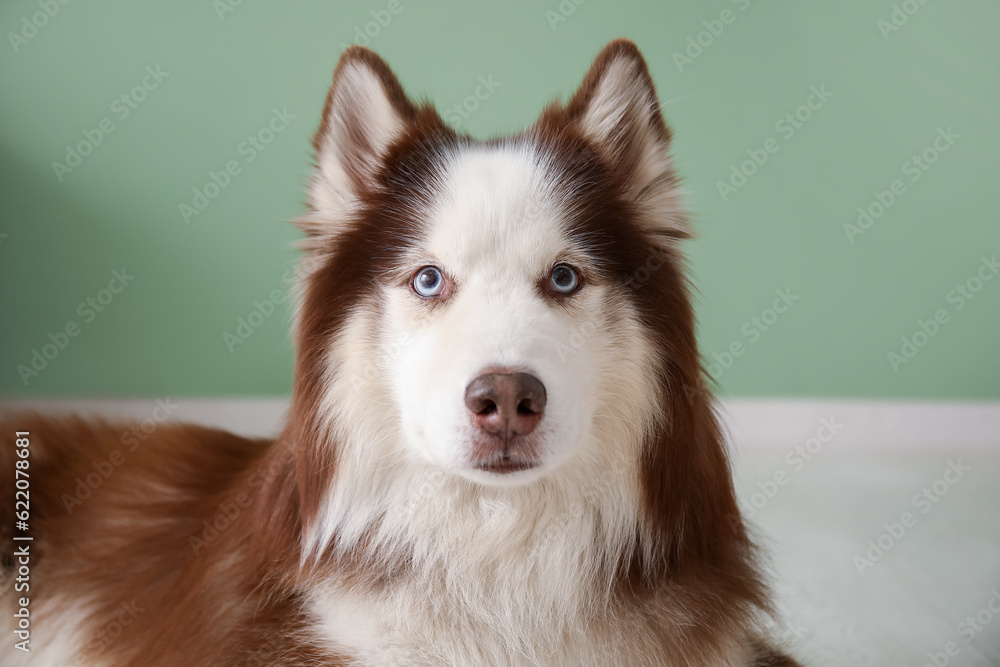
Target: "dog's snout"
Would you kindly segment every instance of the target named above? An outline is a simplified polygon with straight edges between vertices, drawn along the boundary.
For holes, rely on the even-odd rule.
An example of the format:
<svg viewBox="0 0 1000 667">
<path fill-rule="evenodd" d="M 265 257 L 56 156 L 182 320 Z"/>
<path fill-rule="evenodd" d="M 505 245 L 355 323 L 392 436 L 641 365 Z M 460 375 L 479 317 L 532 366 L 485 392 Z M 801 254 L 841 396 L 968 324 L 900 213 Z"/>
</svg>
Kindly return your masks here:
<svg viewBox="0 0 1000 667">
<path fill-rule="evenodd" d="M 473 422 L 478 428 L 494 436 L 505 438 L 532 433 L 542 416 L 546 405 L 546 389 L 538 378 L 528 373 L 499 371 L 481 374 L 468 385 L 465 394 L 465 402 Z"/>
</svg>

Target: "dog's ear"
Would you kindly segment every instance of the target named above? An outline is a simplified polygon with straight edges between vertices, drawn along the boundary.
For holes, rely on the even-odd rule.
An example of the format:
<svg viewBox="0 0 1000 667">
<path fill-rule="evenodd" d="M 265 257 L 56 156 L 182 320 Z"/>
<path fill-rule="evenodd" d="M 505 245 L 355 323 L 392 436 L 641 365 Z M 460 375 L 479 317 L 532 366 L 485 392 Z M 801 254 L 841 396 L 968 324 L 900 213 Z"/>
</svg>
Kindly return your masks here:
<svg viewBox="0 0 1000 667">
<path fill-rule="evenodd" d="M 333 82 L 326 99 L 320 126 L 313 138 L 316 167 L 309 186 L 307 202 L 313 211 L 296 222 L 310 236 L 326 234 L 335 229 L 347 218 L 362 194 L 375 186 L 375 178 L 387 150 L 416 114 L 416 108 L 406 96 L 398 80 L 384 61 L 372 51 L 353 45 L 343 53 L 334 73 Z"/>
<path fill-rule="evenodd" d="M 683 238 L 692 235 L 678 200 L 677 178 L 673 170 L 669 150 L 671 134 L 663 118 L 653 82 L 646 63 L 637 46 L 631 41 L 619 39 L 608 44 L 598 55 L 580 87 L 566 107 L 567 116 L 597 148 L 611 165 L 625 180 L 630 197 L 658 233 Z"/>
</svg>

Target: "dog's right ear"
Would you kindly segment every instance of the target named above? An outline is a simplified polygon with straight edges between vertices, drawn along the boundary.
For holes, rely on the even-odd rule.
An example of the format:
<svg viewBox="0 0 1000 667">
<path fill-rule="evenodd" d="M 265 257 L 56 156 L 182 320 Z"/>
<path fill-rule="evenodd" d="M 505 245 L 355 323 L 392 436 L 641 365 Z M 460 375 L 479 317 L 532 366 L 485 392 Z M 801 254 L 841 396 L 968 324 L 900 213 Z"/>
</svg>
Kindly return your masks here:
<svg viewBox="0 0 1000 667">
<path fill-rule="evenodd" d="M 684 238 L 692 236 L 678 198 L 679 189 L 669 152 L 671 134 L 664 120 L 651 74 L 644 58 L 634 43 L 624 39 L 616 39 L 608 44 L 598 55 L 580 87 L 566 107 L 566 114 L 601 153 L 611 167 L 621 175 L 626 184 L 627 194 L 640 212 L 645 225 L 652 233 L 669 238 Z"/>
<path fill-rule="evenodd" d="M 355 207 L 360 196 L 376 186 L 375 178 L 385 154 L 392 143 L 415 117 L 417 110 L 406 96 L 398 80 L 385 62 L 373 52 L 360 46 L 351 46 L 342 55 L 334 73 L 332 85 L 327 96 L 320 125 L 313 139 L 316 166 L 308 190 L 308 204 L 313 211 L 296 222 L 310 237 L 329 234 L 341 225 Z"/>
</svg>

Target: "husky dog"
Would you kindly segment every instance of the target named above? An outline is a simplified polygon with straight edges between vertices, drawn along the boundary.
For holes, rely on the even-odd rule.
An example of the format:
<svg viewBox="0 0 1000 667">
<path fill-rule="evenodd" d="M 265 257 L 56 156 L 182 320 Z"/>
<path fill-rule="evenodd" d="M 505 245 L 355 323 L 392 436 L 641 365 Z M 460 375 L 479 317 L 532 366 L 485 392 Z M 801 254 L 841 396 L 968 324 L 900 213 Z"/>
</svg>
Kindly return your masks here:
<svg viewBox="0 0 1000 667">
<path fill-rule="evenodd" d="M 669 153 L 670 139 L 646 64 L 634 43 L 618 39 L 603 49 L 568 104 L 551 103 L 528 130 L 485 142 L 454 132 L 429 105 L 412 103 L 384 61 L 368 49 L 350 47 L 339 61 L 314 140 L 315 169 L 308 187 L 308 212 L 296 222 L 306 235 L 295 324 L 297 352 L 293 401 L 283 431 L 274 441 L 252 440 L 194 425 L 162 426 L 138 446 L 123 447 L 127 425 L 71 418 L 8 417 L 2 431 L 0 494 L 9 506 L 15 497 L 16 468 L 30 474 L 30 541 L 16 541 L 15 516 L 2 518 L 3 618 L 14 623 L 3 648 L 3 664 L 122 666 L 549 666 L 792 667 L 797 663 L 770 649 L 762 629 L 772 608 L 734 495 L 729 464 L 699 359 L 680 243 L 690 235 Z"/>
</svg>

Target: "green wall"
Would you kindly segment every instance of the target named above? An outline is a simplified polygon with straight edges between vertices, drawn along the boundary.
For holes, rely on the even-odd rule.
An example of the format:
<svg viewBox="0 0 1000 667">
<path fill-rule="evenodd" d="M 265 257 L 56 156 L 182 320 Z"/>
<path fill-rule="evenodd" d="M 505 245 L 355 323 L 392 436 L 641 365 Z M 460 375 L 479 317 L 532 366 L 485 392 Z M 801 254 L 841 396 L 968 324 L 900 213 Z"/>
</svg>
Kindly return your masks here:
<svg viewBox="0 0 1000 667">
<path fill-rule="evenodd" d="M 376 0 L 369 2 L 178 1 L 174 2 L 7 0 L 0 7 L 0 235 L 0 395 L 190 395 L 281 394 L 290 388 L 292 354 L 284 303 L 237 346 L 237 320 L 273 296 L 283 301 L 297 233 L 287 221 L 301 211 L 310 158 L 309 143 L 338 54 L 373 19 L 371 45 L 389 61 L 409 91 L 449 109 L 475 92 L 481 77 L 500 83 L 467 117 L 448 116 L 479 137 L 520 129 L 554 96 L 571 93 L 602 44 L 618 35 L 634 39 L 647 56 L 676 139 L 675 151 L 700 237 L 689 245 L 697 287 L 703 351 L 710 359 L 734 346 L 741 355 L 713 369 L 727 395 L 1000 398 L 1000 278 L 977 284 L 982 260 L 1000 254 L 999 4 L 993 0 L 700 1 L 650 2 L 609 0 L 485 1 Z M 230 163 L 236 176 L 189 222 L 178 209 Z M 887 358 L 937 313 L 942 323 L 904 365 Z M 100 143 L 68 172 L 52 164 L 104 124 Z M 26 386 L 19 369 L 51 340 L 66 344 Z M 884 190 L 885 211 L 857 234 L 849 228 Z M 275 111 L 295 116 L 274 121 L 273 141 L 259 150 L 245 141 L 271 124 Z M 767 313 L 782 289 L 795 299 L 783 314 Z M 762 165 L 747 164 L 745 184 L 731 172 L 754 154 Z M 978 291 L 968 300 L 953 289 L 970 281 Z M 911 160 L 925 151 L 935 163 L 921 167 Z M 111 278 L 125 268 L 127 286 Z"/>
</svg>

